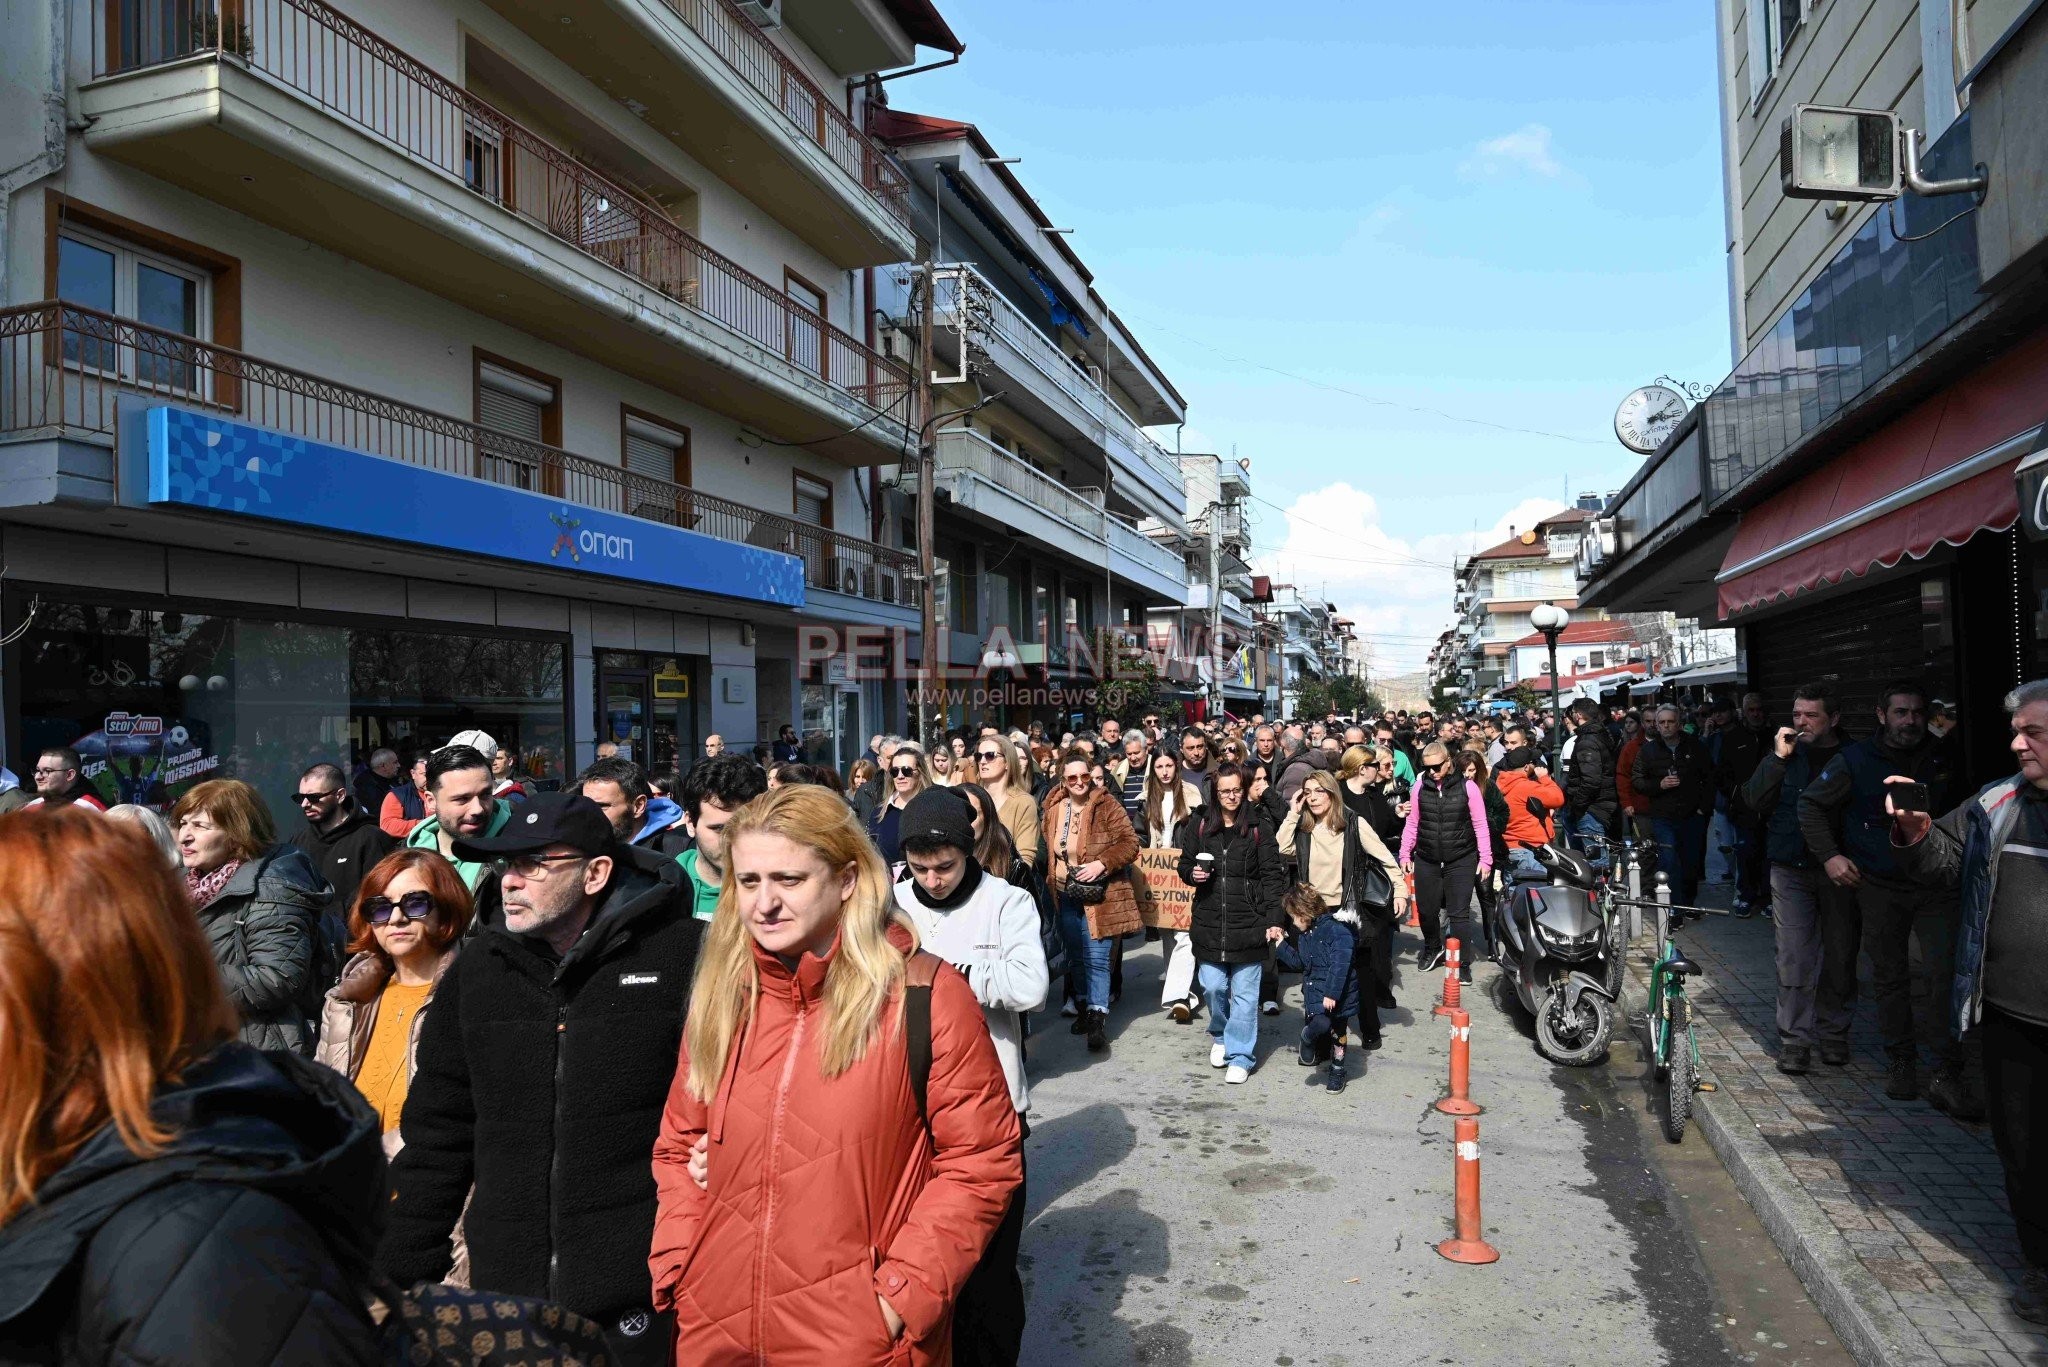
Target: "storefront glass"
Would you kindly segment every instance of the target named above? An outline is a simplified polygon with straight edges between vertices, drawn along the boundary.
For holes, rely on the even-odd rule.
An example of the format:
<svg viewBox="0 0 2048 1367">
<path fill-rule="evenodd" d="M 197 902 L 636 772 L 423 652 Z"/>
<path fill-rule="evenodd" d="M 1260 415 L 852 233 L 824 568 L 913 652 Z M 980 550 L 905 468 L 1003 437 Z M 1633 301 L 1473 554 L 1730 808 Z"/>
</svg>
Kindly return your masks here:
<svg viewBox="0 0 2048 1367">
<path fill-rule="evenodd" d="M 560 785 L 567 739 L 563 703 L 564 645 L 557 641 L 471 634 L 458 629 L 343 625 L 58 601 L 43 597 L 8 660 L 11 698 L 18 710 L 13 756 L 33 756 L 43 745 L 72 745 L 86 759 L 85 773 L 107 800 L 166 807 L 195 783 L 218 776 L 244 779 L 263 792 L 282 831 L 298 824 L 290 797 L 305 766 L 324 758 L 354 770 L 379 746 L 391 746 L 404 760 L 462 730 L 480 727 L 518 755 L 518 771 L 542 788 Z M 28 604 L 15 601 L 7 619 L 23 621 Z"/>
</svg>

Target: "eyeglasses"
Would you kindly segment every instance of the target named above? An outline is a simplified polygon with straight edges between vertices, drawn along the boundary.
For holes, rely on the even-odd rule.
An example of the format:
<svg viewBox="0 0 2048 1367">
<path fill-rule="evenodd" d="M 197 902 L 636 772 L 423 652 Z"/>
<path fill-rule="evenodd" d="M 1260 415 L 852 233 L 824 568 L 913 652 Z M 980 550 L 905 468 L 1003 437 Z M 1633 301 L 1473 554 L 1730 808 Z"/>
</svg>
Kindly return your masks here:
<svg viewBox="0 0 2048 1367">
<path fill-rule="evenodd" d="M 999 751 L 977 751 L 975 757 L 979 762 L 997 762 L 1003 758 Z"/>
<path fill-rule="evenodd" d="M 33 772 L 34 776 L 40 777 L 61 775 L 69 770 L 62 767 L 54 768 L 36 767 Z"/>
<path fill-rule="evenodd" d="M 321 792 L 297 792 L 294 796 L 295 802 L 301 805 L 312 803 L 322 802 L 339 794 L 343 789 L 337 788 Z"/>
<path fill-rule="evenodd" d="M 524 879 L 546 876 L 546 866 L 552 863 L 573 861 L 586 862 L 590 856 L 580 853 L 550 855 L 528 854 L 498 858 L 490 861 L 489 867 L 501 878 L 508 874 L 514 874 Z"/>
<path fill-rule="evenodd" d="M 901 766 L 892 766 L 889 772 L 894 777 L 902 778 L 917 776 L 918 768 L 914 766 L 905 767 Z"/>
<path fill-rule="evenodd" d="M 381 926 L 393 921 L 395 912 L 402 911 L 406 920 L 414 922 L 424 921 L 434 915 L 436 906 L 432 893 L 414 890 L 395 900 L 387 897 L 373 897 L 365 899 L 362 905 L 362 912 L 366 921 L 373 925 Z"/>
</svg>

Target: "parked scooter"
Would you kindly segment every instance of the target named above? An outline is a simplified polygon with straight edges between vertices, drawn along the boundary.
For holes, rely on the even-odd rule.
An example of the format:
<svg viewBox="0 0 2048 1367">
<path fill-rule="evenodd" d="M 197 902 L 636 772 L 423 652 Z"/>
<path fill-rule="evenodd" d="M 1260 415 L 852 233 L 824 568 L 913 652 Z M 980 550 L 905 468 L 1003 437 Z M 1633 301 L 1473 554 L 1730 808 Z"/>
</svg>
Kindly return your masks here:
<svg viewBox="0 0 2048 1367">
<path fill-rule="evenodd" d="M 1607 926 L 1592 893 L 1598 875 L 1579 853 L 1550 843 L 1532 851 L 1549 876 L 1549 882 L 1523 881 L 1497 902 L 1494 954 L 1524 1010 L 1533 1015 L 1539 1051 L 1553 1063 L 1581 1067 L 1598 1062 L 1606 1055 L 1616 1004 L 1609 973 L 1611 950 Z"/>
</svg>

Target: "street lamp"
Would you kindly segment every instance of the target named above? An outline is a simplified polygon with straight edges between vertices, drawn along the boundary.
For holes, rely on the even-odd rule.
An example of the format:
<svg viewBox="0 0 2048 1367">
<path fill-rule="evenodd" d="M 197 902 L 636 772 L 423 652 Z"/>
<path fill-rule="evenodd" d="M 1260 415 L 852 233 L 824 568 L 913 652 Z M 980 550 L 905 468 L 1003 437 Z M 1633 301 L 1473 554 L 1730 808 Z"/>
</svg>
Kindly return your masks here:
<svg viewBox="0 0 2048 1367">
<path fill-rule="evenodd" d="M 1557 649 L 1558 638 L 1569 622 L 1569 612 L 1551 603 L 1541 603 L 1530 612 L 1530 620 L 1533 627 L 1544 636 L 1547 645 L 1551 696 L 1552 725 L 1550 731 L 1553 773 L 1558 769 L 1557 757 L 1562 735 Z"/>
</svg>

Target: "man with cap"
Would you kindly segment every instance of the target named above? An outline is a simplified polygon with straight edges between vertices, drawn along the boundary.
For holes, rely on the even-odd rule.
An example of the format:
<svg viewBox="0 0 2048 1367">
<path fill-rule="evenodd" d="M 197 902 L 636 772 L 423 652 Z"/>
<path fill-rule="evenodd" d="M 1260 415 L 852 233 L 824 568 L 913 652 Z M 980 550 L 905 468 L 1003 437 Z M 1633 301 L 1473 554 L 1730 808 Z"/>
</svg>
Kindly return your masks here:
<svg viewBox="0 0 2048 1367">
<path fill-rule="evenodd" d="M 618 1364 L 671 1364 L 673 1328 L 654 1312 L 648 1263 L 657 1198 L 649 1159 L 677 1059 L 701 928 L 689 913 L 684 875 L 674 859 L 618 842 L 602 809 L 578 793 L 541 793 L 493 835 L 456 838 L 457 860 L 490 861 L 502 891 L 502 919 L 479 933 L 445 974 L 419 1032 L 417 1069 L 400 1124 L 407 1143 L 392 1168 L 389 1221 L 378 1251 L 378 1267 L 402 1286 L 443 1279 L 451 1267 L 450 1237 L 460 1221 L 471 1261 L 471 1285 L 496 1292 L 543 1298 L 597 1320 Z"/>
<path fill-rule="evenodd" d="M 1042 1008 L 1049 985 L 1037 907 L 1030 893 L 982 870 L 974 856 L 973 813 L 966 798 L 953 788 L 934 787 L 913 798 L 903 810 L 899 826 L 901 846 L 911 878 L 895 885 L 896 903 L 916 927 L 923 948 L 953 964 L 966 977 L 978 997 L 1022 1127 L 1029 1097 L 1024 1067 L 1022 1015 Z M 1019 1185 L 1004 1219 L 955 1303 L 952 1358 L 957 1367 L 1016 1366 L 1025 1325 L 1025 1303 L 1017 1262 L 1025 1211 L 1024 1186 Z"/>
</svg>

